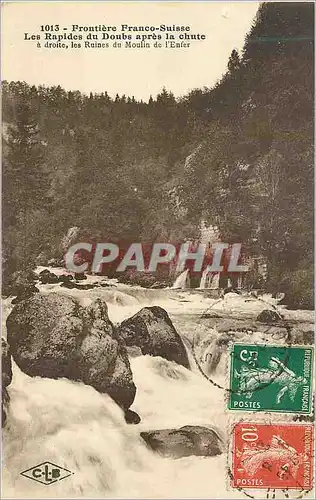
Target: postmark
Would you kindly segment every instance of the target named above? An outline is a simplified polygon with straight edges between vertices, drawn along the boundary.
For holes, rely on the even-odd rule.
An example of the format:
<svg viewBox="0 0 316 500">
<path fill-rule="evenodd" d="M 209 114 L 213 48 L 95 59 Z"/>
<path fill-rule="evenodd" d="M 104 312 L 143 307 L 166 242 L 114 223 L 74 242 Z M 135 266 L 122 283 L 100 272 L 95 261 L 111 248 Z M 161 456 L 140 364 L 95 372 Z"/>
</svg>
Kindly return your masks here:
<svg viewBox="0 0 316 500">
<path fill-rule="evenodd" d="M 236 411 L 264 411 L 285 413 L 310 414 L 312 409 L 312 392 L 313 348 L 309 346 L 286 346 L 251 344 L 233 344 L 231 353 L 229 377 L 230 387 L 228 393 L 228 409 Z"/>
<path fill-rule="evenodd" d="M 241 490 L 263 490 L 271 489 L 308 491 L 312 489 L 314 480 L 313 459 L 314 428 L 312 424 L 277 423 L 268 424 L 243 421 L 234 424 L 233 428 L 231 458 L 231 471 L 230 478 L 232 487 Z"/>
<path fill-rule="evenodd" d="M 217 377 L 216 368 L 222 357 L 229 353 L 231 346 L 235 343 L 251 343 L 268 345 L 278 342 L 286 349 L 297 343 L 295 335 L 293 332 L 294 326 L 292 322 L 283 319 L 276 323 L 265 325 L 255 325 L 254 319 L 241 327 L 240 325 L 231 326 L 226 330 L 221 330 L 222 333 L 212 338 L 212 329 L 217 330 L 217 322 L 210 328 L 209 335 L 206 333 L 202 338 L 197 330 L 192 340 L 186 337 L 185 340 L 190 349 L 197 368 L 201 375 L 214 386 L 226 392 L 226 396 L 231 390 L 229 380 L 229 365 L 226 361 L 225 381 L 221 376 Z M 231 319 L 236 321 L 241 318 L 232 316 L 229 314 L 219 315 L 213 309 L 215 305 L 222 301 L 222 297 L 210 305 L 198 318 L 197 325 L 201 325 L 205 327 L 202 320 L 209 317 L 218 319 L 219 324 L 223 321 Z M 271 307 L 271 304 L 259 297 L 255 298 L 266 306 Z M 281 337 L 273 331 L 275 328 L 283 330 Z M 278 308 L 273 305 L 273 309 L 279 313 Z M 206 346 L 203 350 L 203 342 L 206 342 Z"/>
</svg>

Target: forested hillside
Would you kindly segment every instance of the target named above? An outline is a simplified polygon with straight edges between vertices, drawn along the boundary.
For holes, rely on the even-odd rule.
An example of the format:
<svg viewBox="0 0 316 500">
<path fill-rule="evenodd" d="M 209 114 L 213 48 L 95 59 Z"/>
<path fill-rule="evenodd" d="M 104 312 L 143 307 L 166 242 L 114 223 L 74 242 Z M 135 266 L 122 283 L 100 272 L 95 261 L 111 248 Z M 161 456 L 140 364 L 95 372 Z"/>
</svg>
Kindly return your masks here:
<svg viewBox="0 0 316 500">
<path fill-rule="evenodd" d="M 313 303 L 313 171 L 314 7 L 312 3 L 263 3 L 241 53 L 233 49 L 225 74 L 213 88 L 196 89 L 177 100 L 171 91 L 165 89 L 145 103 L 136 101 L 133 96 L 118 95 L 113 99 L 106 93 L 106 80 L 103 93 L 84 95 L 77 91 L 67 91 L 60 87 L 31 86 L 24 82 L 2 82 L 3 122 L 3 205 L 4 281 L 9 283 L 15 271 L 31 268 L 40 253 L 44 259 L 60 256 L 60 240 L 71 226 L 79 226 L 88 236 L 130 241 L 180 241 L 197 236 L 201 219 L 218 226 L 224 241 L 241 242 L 249 254 L 265 256 L 269 264 L 267 288 L 271 291 L 285 290 L 293 306 L 310 308 Z"/>
</svg>

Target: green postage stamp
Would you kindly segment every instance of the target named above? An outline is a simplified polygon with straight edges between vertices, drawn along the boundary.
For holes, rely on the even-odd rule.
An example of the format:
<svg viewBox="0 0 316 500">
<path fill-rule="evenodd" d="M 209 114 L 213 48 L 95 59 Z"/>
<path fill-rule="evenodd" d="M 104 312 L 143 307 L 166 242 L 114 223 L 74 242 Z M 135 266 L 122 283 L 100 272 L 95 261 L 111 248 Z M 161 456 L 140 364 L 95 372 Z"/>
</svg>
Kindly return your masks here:
<svg viewBox="0 0 316 500">
<path fill-rule="evenodd" d="M 228 406 L 229 410 L 250 411 L 263 411 L 287 413 L 310 414 L 312 409 L 312 394 L 313 348 L 309 346 L 281 346 L 238 344 L 234 344 L 232 348 L 230 366 L 230 386 Z"/>
</svg>

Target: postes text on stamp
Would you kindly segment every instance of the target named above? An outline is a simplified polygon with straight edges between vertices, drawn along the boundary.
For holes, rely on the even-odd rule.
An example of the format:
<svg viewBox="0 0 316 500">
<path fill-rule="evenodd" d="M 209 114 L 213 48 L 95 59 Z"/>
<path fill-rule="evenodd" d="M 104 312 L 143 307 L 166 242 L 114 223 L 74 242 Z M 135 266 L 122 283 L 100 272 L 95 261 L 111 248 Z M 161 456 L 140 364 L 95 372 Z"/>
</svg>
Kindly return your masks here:
<svg viewBox="0 0 316 500">
<path fill-rule="evenodd" d="M 283 346 L 234 344 L 232 348 L 230 366 L 230 385 L 228 405 L 229 410 L 250 411 L 266 411 L 286 413 L 311 414 L 313 355 L 313 348 L 306 346 Z"/>
<path fill-rule="evenodd" d="M 243 421 L 234 425 L 233 432 L 232 455 L 232 487 L 239 488 L 266 489 L 264 488 L 310 490 L 313 485 L 313 432 L 314 428 L 312 424 L 264 424 L 248 423 Z"/>
</svg>

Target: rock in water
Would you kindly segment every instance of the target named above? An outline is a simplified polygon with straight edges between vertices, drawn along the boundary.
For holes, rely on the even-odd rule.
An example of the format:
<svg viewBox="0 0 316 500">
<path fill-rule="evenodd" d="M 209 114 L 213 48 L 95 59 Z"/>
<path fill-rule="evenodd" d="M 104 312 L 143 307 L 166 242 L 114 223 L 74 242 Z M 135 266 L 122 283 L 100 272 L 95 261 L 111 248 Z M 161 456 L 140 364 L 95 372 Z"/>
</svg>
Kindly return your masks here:
<svg viewBox="0 0 316 500">
<path fill-rule="evenodd" d="M 124 416 L 126 423 L 131 424 L 136 424 L 140 423 L 141 419 L 139 415 L 135 412 L 131 410 L 127 410 Z"/>
<path fill-rule="evenodd" d="M 282 318 L 275 310 L 271 310 L 265 309 L 257 316 L 257 321 L 264 323 L 273 323 L 281 320 Z"/>
<path fill-rule="evenodd" d="M 134 400 L 136 391 L 125 346 L 119 338 L 115 329 L 108 316 L 106 303 L 97 298 L 89 307 L 83 308 L 75 298 L 52 293 L 48 294 L 38 293 L 29 299 L 19 303 L 12 311 L 7 320 L 8 340 L 14 360 L 25 373 L 31 376 L 39 376 L 57 379 L 61 377 L 65 377 L 73 380 L 80 380 L 93 387 L 100 392 L 108 394 L 126 411 Z"/>
<path fill-rule="evenodd" d="M 222 441 L 217 432 L 206 427 L 188 425 L 177 429 L 167 429 L 145 432 L 141 432 L 141 436 L 146 442 L 148 446 L 162 455 L 174 458 L 179 458 L 193 455 L 198 456 L 215 456 L 222 453 Z"/>
<path fill-rule="evenodd" d="M 59 282 L 59 279 L 57 275 L 51 272 L 47 269 L 46 269 L 42 271 L 41 272 L 39 275 L 40 280 L 42 284 L 55 284 Z"/>
<path fill-rule="evenodd" d="M 70 282 L 61 282 L 60 285 L 62 287 L 70 289 L 76 288 L 76 284 L 72 281 L 68 281 Z"/>
<path fill-rule="evenodd" d="M 2 359 L 1 363 L 2 371 L 2 426 L 4 426 L 7 418 L 6 413 L 6 409 L 9 402 L 9 395 L 6 388 L 11 383 L 12 379 L 12 363 L 10 350 L 8 344 L 4 338 L 1 338 L 1 353 Z"/>
<path fill-rule="evenodd" d="M 177 332 L 166 311 L 162 308 L 158 306 L 145 307 L 133 316 L 122 322 L 119 328 L 119 334 L 125 341 L 127 346 L 131 347 L 134 346 L 139 347 L 144 355 L 148 354 L 154 356 L 160 356 L 170 361 L 173 361 L 189 369 L 189 362 L 185 348 L 181 338 Z"/>
<path fill-rule="evenodd" d="M 87 278 L 87 276 L 83 273 L 75 273 L 74 277 L 76 281 L 77 280 L 80 281 L 88 279 Z"/>
<path fill-rule="evenodd" d="M 59 282 L 64 283 L 68 283 L 72 281 L 73 280 L 73 276 L 69 274 L 70 275 L 60 275 L 58 279 L 59 279 Z"/>
</svg>

